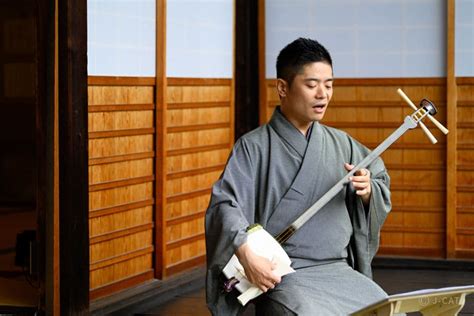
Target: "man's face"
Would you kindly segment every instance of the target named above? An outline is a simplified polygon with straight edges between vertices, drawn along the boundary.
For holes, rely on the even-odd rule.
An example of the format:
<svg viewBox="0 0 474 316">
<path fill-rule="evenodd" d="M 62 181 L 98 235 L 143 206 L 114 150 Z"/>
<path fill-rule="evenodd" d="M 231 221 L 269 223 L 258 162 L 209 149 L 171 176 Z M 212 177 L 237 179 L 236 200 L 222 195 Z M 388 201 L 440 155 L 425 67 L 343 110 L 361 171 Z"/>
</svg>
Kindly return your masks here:
<svg viewBox="0 0 474 316">
<path fill-rule="evenodd" d="M 296 75 L 290 87 L 286 81 L 279 79 L 278 85 L 278 89 L 281 99 L 281 105 L 282 111 L 287 118 L 298 128 L 309 125 L 312 121 L 320 121 L 324 116 L 327 107 L 331 99 L 333 92 L 332 86 L 333 84 L 332 67 L 326 63 L 322 62 L 314 62 L 304 66 L 301 72 Z"/>
</svg>

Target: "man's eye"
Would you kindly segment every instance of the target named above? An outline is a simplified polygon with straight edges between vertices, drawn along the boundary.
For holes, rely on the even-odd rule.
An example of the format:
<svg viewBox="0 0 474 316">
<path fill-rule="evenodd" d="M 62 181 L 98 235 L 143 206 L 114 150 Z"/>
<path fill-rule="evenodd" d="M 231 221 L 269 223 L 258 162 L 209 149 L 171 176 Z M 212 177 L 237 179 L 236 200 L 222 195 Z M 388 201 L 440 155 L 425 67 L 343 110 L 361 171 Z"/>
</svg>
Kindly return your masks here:
<svg viewBox="0 0 474 316">
<path fill-rule="evenodd" d="M 315 85 L 307 85 L 307 87 L 312 89 L 318 87 Z"/>
<path fill-rule="evenodd" d="M 332 88 L 332 86 L 326 86 L 326 89 L 331 90 Z"/>
</svg>

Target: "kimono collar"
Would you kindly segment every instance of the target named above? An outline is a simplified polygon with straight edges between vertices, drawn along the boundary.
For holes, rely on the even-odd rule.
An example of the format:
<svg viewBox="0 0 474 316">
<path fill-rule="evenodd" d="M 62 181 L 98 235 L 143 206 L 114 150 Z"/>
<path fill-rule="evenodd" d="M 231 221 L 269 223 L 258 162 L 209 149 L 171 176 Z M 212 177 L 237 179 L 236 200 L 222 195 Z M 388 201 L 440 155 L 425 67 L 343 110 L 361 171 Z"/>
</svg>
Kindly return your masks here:
<svg viewBox="0 0 474 316">
<path fill-rule="evenodd" d="M 277 106 L 273 113 L 272 117 L 269 123 L 270 125 L 280 136 L 283 139 L 292 147 L 302 156 L 304 156 L 309 141 L 317 134 L 317 130 L 319 126 L 319 122 L 314 122 L 308 131 L 308 138 L 303 135 L 292 123 L 287 120 L 281 112 L 280 107 L 281 106 Z"/>
</svg>

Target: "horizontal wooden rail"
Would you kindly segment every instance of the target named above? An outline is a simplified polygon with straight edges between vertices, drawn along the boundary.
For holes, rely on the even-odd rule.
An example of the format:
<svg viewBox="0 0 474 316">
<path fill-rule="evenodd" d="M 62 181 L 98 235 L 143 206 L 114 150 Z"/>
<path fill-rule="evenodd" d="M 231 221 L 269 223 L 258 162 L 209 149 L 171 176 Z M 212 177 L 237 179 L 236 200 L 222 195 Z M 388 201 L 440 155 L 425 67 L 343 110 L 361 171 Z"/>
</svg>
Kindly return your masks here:
<svg viewBox="0 0 474 316">
<path fill-rule="evenodd" d="M 88 85 L 91 86 L 154 86 L 156 83 L 155 77 L 135 77 L 113 76 L 88 76 Z"/>
<path fill-rule="evenodd" d="M 169 180 L 187 177 L 205 174 L 208 173 L 219 171 L 224 169 L 225 165 L 226 164 L 220 164 L 220 165 L 198 168 L 187 170 L 176 172 L 168 173 L 166 177 L 168 181 Z"/>
<path fill-rule="evenodd" d="M 459 85 L 474 85 L 474 77 L 457 77 L 456 80 L 456 84 Z"/>
<path fill-rule="evenodd" d="M 127 111 L 137 111 L 154 110 L 156 105 L 152 104 L 114 104 L 112 105 L 89 105 L 88 108 L 88 112 L 90 113 L 101 112 L 106 112 Z"/>
<path fill-rule="evenodd" d="M 188 269 L 192 268 L 205 264 L 206 260 L 206 256 L 207 255 L 203 254 L 202 255 L 198 255 L 191 258 L 174 263 L 166 267 L 166 275 L 173 275 Z"/>
<path fill-rule="evenodd" d="M 104 216 L 117 213 L 124 212 L 130 210 L 154 205 L 154 199 L 150 199 L 141 201 L 118 205 L 111 207 L 104 208 L 92 210 L 89 211 L 89 218 L 92 218 Z"/>
<path fill-rule="evenodd" d="M 225 143 L 221 144 L 211 145 L 192 147 L 180 149 L 168 150 L 167 152 L 167 156 L 175 156 L 194 153 L 199 153 L 224 149 L 228 149 L 230 148 L 230 144 L 228 143 Z"/>
<path fill-rule="evenodd" d="M 399 225 L 384 225 L 382 229 L 382 232 L 388 232 L 409 233 L 423 233 L 436 234 L 440 234 L 445 233 L 445 230 L 440 228 L 418 227 L 417 225 L 416 227 L 403 225 L 397 226 Z"/>
<path fill-rule="evenodd" d="M 206 237 L 205 236 L 204 232 L 190 236 L 181 238 L 177 240 L 169 241 L 168 241 L 166 245 L 166 249 L 168 250 L 180 247 L 184 245 L 186 245 L 199 240 L 202 240 Z"/>
<path fill-rule="evenodd" d="M 474 230 L 473 228 L 469 228 L 463 227 L 461 228 L 457 228 L 457 234 L 461 235 L 465 235 L 474 236 Z"/>
<path fill-rule="evenodd" d="M 422 164 L 396 164 L 388 163 L 387 162 L 386 167 L 389 171 L 392 170 L 403 170 L 401 171 L 410 170 L 418 171 L 417 170 L 423 171 L 428 170 L 436 170 L 443 171 L 447 168 L 445 164 L 438 163 Z"/>
<path fill-rule="evenodd" d="M 224 102 L 198 102 L 176 103 L 168 103 L 167 105 L 167 109 L 170 110 L 194 109 L 199 108 L 213 108 L 226 107 L 230 107 L 230 102 L 226 101 Z"/>
<path fill-rule="evenodd" d="M 130 235 L 150 230 L 154 228 L 154 223 L 145 223 L 147 224 L 143 224 L 114 231 L 90 237 L 90 245 L 96 244 L 102 242 Z"/>
<path fill-rule="evenodd" d="M 167 130 L 168 133 L 177 133 L 184 132 L 197 131 L 215 129 L 227 128 L 231 127 L 229 122 L 225 122 L 223 123 L 202 124 L 191 125 L 175 126 L 168 127 Z"/>
<path fill-rule="evenodd" d="M 474 148 L 474 143 L 458 143 L 457 145 L 457 149 L 464 150 L 473 150 Z"/>
<path fill-rule="evenodd" d="M 174 217 L 166 220 L 167 227 L 168 226 L 178 225 L 180 224 L 198 219 L 203 218 L 204 218 L 206 211 L 204 210 L 205 211 L 201 211 L 194 213 L 177 217 Z"/>
<path fill-rule="evenodd" d="M 154 249 L 153 245 L 151 245 L 146 247 L 135 250 L 129 252 L 104 259 L 93 262 L 91 262 L 90 267 L 90 271 L 92 271 L 104 268 L 115 264 L 133 259 L 144 255 L 152 253 Z"/>
<path fill-rule="evenodd" d="M 401 247 L 397 246 L 385 246 L 383 245 L 379 247 L 378 255 L 391 255 L 389 256 L 398 255 L 404 256 L 425 257 L 433 257 L 440 258 L 445 256 L 445 250 L 441 248 L 427 247 L 419 247 L 405 246 Z"/>
<path fill-rule="evenodd" d="M 462 214 L 469 214 L 474 213 L 474 206 L 460 206 L 458 205 L 456 209 L 457 209 L 457 213 Z"/>
<path fill-rule="evenodd" d="M 136 160 L 151 158 L 155 157 L 155 153 L 154 151 L 152 152 L 147 152 L 128 154 L 112 156 L 95 158 L 90 158 L 89 161 L 89 166 L 95 165 L 112 163 L 129 161 Z"/>
<path fill-rule="evenodd" d="M 457 166 L 457 170 L 460 171 L 474 171 L 474 164 L 458 164 Z"/>
<path fill-rule="evenodd" d="M 457 125 L 458 128 L 467 128 L 474 129 L 474 122 L 458 122 Z"/>
<path fill-rule="evenodd" d="M 444 185 L 440 186 L 432 185 L 406 185 L 392 184 L 390 187 L 391 191 L 406 191 L 421 192 L 419 191 L 428 192 L 443 192 L 447 189 Z"/>
<path fill-rule="evenodd" d="M 459 185 L 456 187 L 458 192 L 464 192 L 469 193 L 474 192 L 474 185 Z"/>
<path fill-rule="evenodd" d="M 474 105 L 474 101 L 468 100 L 458 100 L 456 105 L 457 105 L 458 108 L 468 107 L 472 107 Z"/>
<path fill-rule="evenodd" d="M 169 86 L 230 86 L 232 79 L 226 78 L 183 78 L 169 77 L 171 78 L 167 78 L 168 87 Z"/>
<path fill-rule="evenodd" d="M 185 200 L 200 196 L 207 195 L 209 195 L 211 191 L 211 188 L 205 188 L 207 189 L 203 189 L 184 193 L 176 194 L 177 195 L 168 196 L 166 199 L 168 203 L 176 202 Z"/>
<path fill-rule="evenodd" d="M 439 207 L 420 206 L 416 206 L 410 205 L 412 206 L 406 206 L 402 205 L 400 206 L 394 205 L 392 208 L 392 212 L 397 212 L 395 213 L 404 212 L 413 213 L 411 212 L 418 213 L 444 213 L 446 209 Z"/>
<path fill-rule="evenodd" d="M 156 129 L 152 128 L 139 128 L 137 129 L 127 129 L 119 130 L 107 131 L 93 132 L 89 132 L 89 139 L 106 138 L 117 137 L 132 136 L 141 135 L 154 134 Z"/>
<path fill-rule="evenodd" d="M 154 181 L 155 177 L 153 175 L 149 176 L 146 176 L 133 178 L 129 178 L 121 180 L 107 182 L 89 185 L 89 192 L 93 192 L 103 190 L 110 189 L 127 186 L 139 184 L 141 184 Z"/>
</svg>

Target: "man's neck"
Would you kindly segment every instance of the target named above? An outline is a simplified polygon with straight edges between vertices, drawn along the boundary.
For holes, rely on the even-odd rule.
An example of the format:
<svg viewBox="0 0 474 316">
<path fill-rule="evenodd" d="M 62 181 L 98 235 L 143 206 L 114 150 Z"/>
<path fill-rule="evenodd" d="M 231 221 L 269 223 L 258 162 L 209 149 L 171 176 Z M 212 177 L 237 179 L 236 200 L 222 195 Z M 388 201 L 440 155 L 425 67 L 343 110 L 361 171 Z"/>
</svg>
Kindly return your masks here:
<svg viewBox="0 0 474 316">
<path fill-rule="evenodd" d="M 282 115 L 300 132 L 304 135 L 303 136 L 307 137 L 307 135 L 313 122 L 307 122 L 303 123 L 293 118 L 285 113 L 285 111 L 281 108 L 280 107 Z"/>
</svg>

